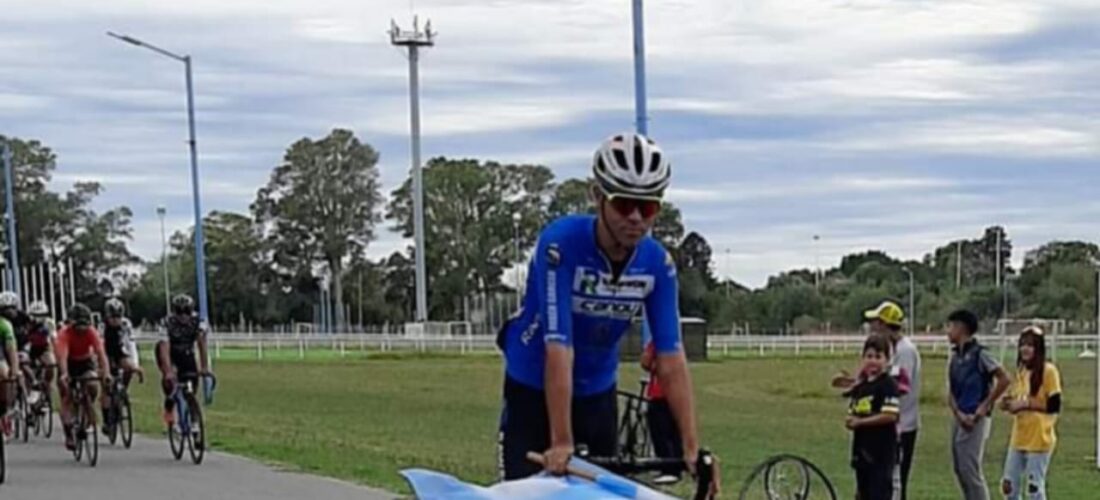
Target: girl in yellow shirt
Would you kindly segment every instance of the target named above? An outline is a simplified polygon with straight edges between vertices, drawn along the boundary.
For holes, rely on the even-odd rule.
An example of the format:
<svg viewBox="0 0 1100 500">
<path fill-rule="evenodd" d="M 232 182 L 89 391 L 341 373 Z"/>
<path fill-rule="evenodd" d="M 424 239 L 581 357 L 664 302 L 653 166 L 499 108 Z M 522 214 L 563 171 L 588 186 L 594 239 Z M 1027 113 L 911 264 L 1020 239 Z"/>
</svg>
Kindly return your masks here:
<svg viewBox="0 0 1100 500">
<path fill-rule="evenodd" d="M 1030 500 L 1046 500 L 1045 486 L 1047 471 L 1056 443 L 1055 425 L 1061 408 L 1062 392 L 1059 370 L 1046 359 L 1045 341 L 1042 328 L 1031 326 L 1021 332 L 1018 343 L 1017 373 L 1016 380 L 1009 395 L 1002 400 L 1000 408 L 1013 416 L 1013 427 L 1003 475 L 1002 490 L 1007 500 L 1018 500 L 1026 490 L 1024 497 Z"/>
</svg>

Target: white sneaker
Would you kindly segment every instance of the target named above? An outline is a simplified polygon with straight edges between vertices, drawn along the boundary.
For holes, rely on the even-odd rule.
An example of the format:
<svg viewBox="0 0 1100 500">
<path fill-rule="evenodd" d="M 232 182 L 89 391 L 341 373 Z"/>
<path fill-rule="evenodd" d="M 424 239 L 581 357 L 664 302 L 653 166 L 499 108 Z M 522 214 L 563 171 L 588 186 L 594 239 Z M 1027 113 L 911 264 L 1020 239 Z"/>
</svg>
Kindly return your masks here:
<svg viewBox="0 0 1100 500">
<path fill-rule="evenodd" d="M 36 405 L 40 401 L 41 393 L 38 391 L 31 391 L 28 396 L 27 399 L 28 404 L 32 406 Z"/>
<path fill-rule="evenodd" d="M 681 480 L 680 476 L 669 474 L 662 474 L 654 479 L 654 484 L 661 486 L 665 486 L 675 484 Z"/>
</svg>

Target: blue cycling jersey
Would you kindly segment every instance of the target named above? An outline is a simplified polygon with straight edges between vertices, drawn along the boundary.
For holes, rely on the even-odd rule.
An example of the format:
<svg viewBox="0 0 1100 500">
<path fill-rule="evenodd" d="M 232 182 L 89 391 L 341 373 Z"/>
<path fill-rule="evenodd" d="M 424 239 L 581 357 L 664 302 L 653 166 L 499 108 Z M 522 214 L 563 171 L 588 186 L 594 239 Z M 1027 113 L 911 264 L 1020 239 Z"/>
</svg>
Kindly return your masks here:
<svg viewBox="0 0 1100 500">
<path fill-rule="evenodd" d="M 639 244 L 616 280 L 611 265 L 596 243 L 596 217 L 578 215 L 565 217 L 553 222 L 543 230 L 529 268 L 526 293 L 521 311 L 506 325 L 503 336 L 507 375 L 518 382 L 537 389 L 544 387 L 545 345 L 552 342 L 571 346 L 574 354 L 573 387 L 575 396 L 591 395 L 608 390 L 615 384 L 618 364 L 618 344 L 634 318 L 644 313 L 658 353 L 673 353 L 681 350 L 676 268 L 669 253 L 653 237 L 646 237 Z"/>
</svg>

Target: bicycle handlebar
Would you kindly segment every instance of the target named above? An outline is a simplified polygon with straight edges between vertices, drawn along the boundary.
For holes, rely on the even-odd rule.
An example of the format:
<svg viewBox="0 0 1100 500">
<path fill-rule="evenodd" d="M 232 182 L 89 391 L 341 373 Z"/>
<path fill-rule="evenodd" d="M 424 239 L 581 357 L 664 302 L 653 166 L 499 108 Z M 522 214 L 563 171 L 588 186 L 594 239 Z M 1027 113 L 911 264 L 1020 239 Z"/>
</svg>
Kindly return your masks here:
<svg viewBox="0 0 1100 500">
<path fill-rule="evenodd" d="M 686 461 L 682 458 L 660 458 L 624 459 L 616 457 L 600 457 L 580 456 L 584 460 L 618 474 L 635 474 L 643 472 L 667 470 L 673 466 L 680 471 L 687 471 Z M 705 449 L 700 449 L 696 464 L 696 489 L 692 500 L 710 500 L 714 498 L 711 489 L 717 477 L 717 462 L 713 454 Z M 577 476 L 595 482 L 596 476 L 588 472 L 568 465 L 568 474 Z M 542 456 L 533 452 L 528 454 L 528 459 L 541 464 Z"/>
</svg>

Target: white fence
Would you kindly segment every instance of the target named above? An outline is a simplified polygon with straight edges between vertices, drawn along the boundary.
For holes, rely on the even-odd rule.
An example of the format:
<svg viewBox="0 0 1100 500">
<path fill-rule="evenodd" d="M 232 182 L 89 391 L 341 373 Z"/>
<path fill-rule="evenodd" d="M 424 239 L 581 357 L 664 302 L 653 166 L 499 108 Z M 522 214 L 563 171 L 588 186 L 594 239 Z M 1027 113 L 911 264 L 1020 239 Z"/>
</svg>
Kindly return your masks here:
<svg viewBox="0 0 1100 500">
<path fill-rule="evenodd" d="M 831 353 L 857 352 L 861 349 L 866 337 L 861 335 L 755 336 L 737 335 L 739 336 L 708 336 L 708 354 L 715 355 L 755 354 L 759 356 L 776 355 L 792 355 Z M 1051 339 L 1051 343 L 1056 346 L 1056 350 L 1049 346 L 1053 353 L 1070 351 L 1078 353 L 1096 350 L 1098 335 L 1063 335 Z M 951 349 L 945 335 L 917 335 L 910 338 L 923 353 L 945 353 Z M 998 335 L 982 335 L 979 341 L 998 352 L 1002 346 L 1002 337 Z M 1008 339 L 1006 350 L 1013 349 L 1015 339 Z"/>
<path fill-rule="evenodd" d="M 429 335 L 416 338 L 392 334 L 291 334 L 269 333 L 229 333 L 212 333 L 210 349 L 215 358 L 220 357 L 220 349 L 241 349 L 256 350 L 258 359 L 262 359 L 265 351 L 298 350 L 302 358 L 309 350 L 326 349 L 343 354 L 354 351 L 405 352 L 496 353 L 495 337 L 490 335 L 469 335 L 465 336 Z M 815 355 L 859 352 L 866 337 L 859 335 L 779 336 L 711 336 L 707 337 L 708 355 L 713 356 L 748 355 L 764 356 L 781 355 Z M 1098 336 L 1093 335 L 1066 335 L 1057 337 L 1058 351 L 1078 353 L 1096 349 Z M 946 353 L 950 347 L 944 335 L 919 335 L 911 338 L 924 353 Z M 1000 336 L 986 335 L 981 338 L 990 348 L 999 349 L 1001 344 Z M 150 343 L 157 335 L 147 332 L 136 336 L 140 343 Z M 1013 347 L 1009 341 L 1008 350 Z"/>
</svg>

